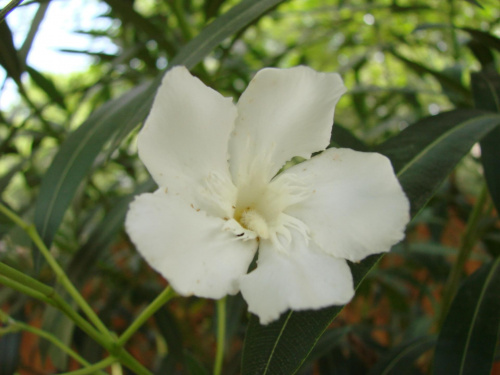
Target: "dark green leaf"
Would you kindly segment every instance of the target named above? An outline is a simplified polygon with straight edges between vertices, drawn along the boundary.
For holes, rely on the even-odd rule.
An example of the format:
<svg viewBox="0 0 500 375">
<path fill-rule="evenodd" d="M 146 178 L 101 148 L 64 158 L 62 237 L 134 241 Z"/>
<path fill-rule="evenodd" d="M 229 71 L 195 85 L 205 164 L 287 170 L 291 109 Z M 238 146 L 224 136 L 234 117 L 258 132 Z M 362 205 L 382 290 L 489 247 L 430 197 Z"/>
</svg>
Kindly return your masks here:
<svg viewBox="0 0 500 375">
<path fill-rule="evenodd" d="M 425 119 L 407 128 L 397 136 L 397 142 L 391 140 L 379 146 L 379 150 L 387 154 L 395 166 L 399 180 L 410 201 L 413 216 L 424 206 L 438 187 L 458 162 L 470 149 L 474 143 L 478 141 L 490 131 L 500 124 L 500 115 L 489 114 L 474 110 L 454 111 Z M 243 375 L 286 374 L 294 374 L 305 360 L 320 337 L 342 308 L 342 306 L 334 306 L 316 311 L 289 312 L 282 315 L 280 319 L 266 326 L 261 326 L 255 316 L 251 315 L 246 337 L 243 355 L 242 371 Z M 359 263 L 351 266 L 356 289 L 370 270 L 383 255 L 372 255 Z"/>
<path fill-rule="evenodd" d="M 225 0 L 206 0 L 204 3 L 203 9 L 205 14 L 205 19 L 208 20 L 212 18 L 217 15 L 218 12 Z"/>
<path fill-rule="evenodd" d="M 483 9 L 483 6 L 476 0 L 465 0 L 468 2 L 482 9 Z"/>
<path fill-rule="evenodd" d="M 20 347 L 22 335 L 21 332 L 15 332 L 0 337 L 0 375 L 11 375 L 16 373 L 20 360 Z"/>
<path fill-rule="evenodd" d="M 434 374 L 481 375 L 490 375 L 500 326 L 500 257 L 494 261 L 485 265 L 468 278 L 460 288 L 451 306 L 439 336 L 434 359 Z"/>
<path fill-rule="evenodd" d="M 462 157 L 469 151 L 472 146 L 490 132 L 497 127 L 500 116 L 474 110 L 456 110 L 427 118 L 409 127 L 396 136 L 376 147 L 375 150 L 389 157 L 404 189 L 410 200 L 412 207 L 412 216 L 416 214 L 432 196 L 443 180 L 451 171 Z"/>
<path fill-rule="evenodd" d="M 8 172 L 7 172 L 1 177 L 0 178 L 0 193 L 2 193 L 7 187 L 14 176 L 23 169 L 26 163 L 26 161 L 24 160 L 20 162 L 11 167 Z"/>
<path fill-rule="evenodd" d="M 329 147 L 344 147 L 353 149 L 359 151 L 367 151 L 368 147 L 361 141 L 352 134 L 349 130 L 338 124 L 334 124 L 332 131 L 331 141 Z"/>
<path fill-rule="evenodd" d="M 461 30 L 465 31 L 470 34 L 470 35 L 475 41 L 484 45 L 488 47 L 496 50 L 500 52 L 500 39 L 489 33 L 480 30 L 469 28 L 461 28 Z"/>
<path fill-rule="evenodd" d="M 66 105 L 65 105 L 63 96 L 56 87 L 52 80 L 42 74 L 36 70 L 28 66 L 27 65 L 26 69 L 30 75 L 31 78 L 36 85 L 43 90 L 52 101 L 57 104 L 63 109 L 66 109 Z"/>
<path fill-rule="evenodd" d="M 413 367 L 416 360 L 424 353 L 435 345 L 436 341 L 436 336 L 425 336 L 414 340 L 410 342 L 401 344 L 395 347 L 386 355 L 370 370 L 369 375 L 397 375 L 406 373 Z"/>
<path fill-rule="evenodd" d="M 135 29 L 143 32 L 148 38 L 157 42 L 160 48 L 166 51 L 170 54 L 175 54 L 175 48 L 168 42 L 164 36 L 164 30 L 157 28 L 153 22 L 145 18 L 134 10 L 133 3 L 131 2 L 120 0 L 105 0 L 113 10 L 113 11 L 117 13 L 124 24 L 128 23 L 133 25 Z"/>
<path fill-rule="evenodd" d="M 99 261 L 106 252 L 105 251 L 111 244 L 118 232 L 122 229 L 124 220 L 129 204 L 136 195 L 151 190 L 155 187 L 155 183 L 150 179 L 136 188 L 132 194 L 123 197 L 118 200 L 91 234 L 87 241 L 77 252 L 73 257 L 68 266 L 67 273 L 74 284 L 78 286 L 82 285 L 86 279 L 90 276 L 88 270 L 93 268 L 96 262 Z"/>
<path fill-rule="evenodd" d="M 206 368 L 202 365 L 198 359 L 188 352 L 185 353 L 186 361 L 186 365 L 188 369 L 188 373 L 191 375 L 208 375 L 209 373 Z"/>
<path fill-rule="evenodd" d="M 166 308 L 164 308 L 157 311 L 154 316 L 156 321 L 159 331 L 167 343 L 168 350 L 169 356 L 174 364 L 179 364 L 184 366 L 184 353 L 183 348 L 182 335 L 179 328 L 175 318 Z"/>
<path fill-rule="evenodd" d="M 483 165 L 485 177 L 492 198 L 495 204 L 497 210 L 500 214 L 500 128 L 497 128 L 481 140 L 481 160 Z M 496 113 L 500 113 L 500 75 L 493 71 L 472 74 L 471 79 L 471 83 L 475 104 L 478 109 L 491 111 Z"/>
<path fill-rule="evenodd" d="M 74 132 L 69 136 L 61 146 L 50 167 L 43 178 L 35 210 L 35 224 L 38 231 L 47 246 L 50 245 L 66 210 L 80 184 L 90 168 L 95 158 L 107 141 L 120 125 L 131 123 L 136 124 L 140 122 L 149 109 L 150 103 L 148 99 L 152 97 L 156 88 L 150 82 L 137 87 L 125 95 L 102 106 L 96 111 Z"/>
<path fill-rule="evenodd" d="M 328 329 L 321 337 L 311 352 L 307 359 L 307 363 L 312 363 L 316 360 L 330 352 L 336 347 L 341 344 L 342 340 L 351 330 L 351 326 L 346 326 L 344 327 Z"/>
<path fill-rule="evenodd" d="M 24 66 L 18 56 L 18 53 L 14 46 L 12 34 L 8 25 L 6 22 L 0 22 L 0 65 L 4 68 L 8 75 L 15 80 L 18 85 L 22 82 L 20 81 L 21 75 L 24 71 Z"/>
</svg>

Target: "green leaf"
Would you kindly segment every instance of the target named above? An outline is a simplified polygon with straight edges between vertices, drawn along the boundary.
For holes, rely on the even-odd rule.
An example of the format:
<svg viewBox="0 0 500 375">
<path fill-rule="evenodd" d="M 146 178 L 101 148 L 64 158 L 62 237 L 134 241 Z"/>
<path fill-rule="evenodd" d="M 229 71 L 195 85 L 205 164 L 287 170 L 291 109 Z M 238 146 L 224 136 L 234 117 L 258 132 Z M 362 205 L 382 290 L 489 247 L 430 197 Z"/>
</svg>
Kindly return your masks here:
<svg viewBox="0 0 500 375">
<path fill-rule="evenodd" d="M 10 375 L 15 374 L 18 368 L 20 361 L 21 346 L 22 332 L 16 332 L 5 335 L 0 337 L 0 375 Z"/>
<path fill-rule="evenodd" d="M 50 245 L 66 211 L 78 187 L 88 172 L 92 164 L 104 145 L 116 131 L 124 128 L 130 131 L 145 118 L 151 106 L 157 88 L 161 80 L 161 76 L 152 82 L 142 84 L 120 97 L 108 102 L 96 111 L 74 132 L 66 139 L 43 178 L 35 210 L 35 224 L 46 245 Z M 226 38 L 251 23 L 283 0 L 245 0 L 234 7 L 206 27 L 201 33 L 182 48 L 179 53 L 171 62 L 171 66 L 178 65 L 184 65 L 191 68 L 199 62 L 215 47 Z M 37 266 L 41 265 L 38 260 Z M 39 259 L 39 255 L 34 258 Z"/>
<path fill-rule="evenodd" d="M 182 335 L 175 318 L 166 308 L 162 308 L 155 313 L 154 317 L 160 333 L 167 343 L 168 351 L 169 356 L 173 365 L 180 365 L 184 368 L 185 364 Z"/>
<path fill-rule="evenodd" d="M 461 28 L 461 30 L 465 31 L 470 34 L 470 35 L 475 41 L 484 45 L 490 48 L 495 49 L 499 52 L 500 52 L 500 39 L 489 33 L 480 30 L 469 28 Z"/>
<path fill-rule="evenodd" d="M 485 178 L 493 201 L 496 207 L 498 213 L 500 213 L 500 128 L 497 128 L 481 140 L 481 160 L 483 165 Z M 494 71 L 486 71 L 479 73 L 471 74 L 471 83 L 475 105 L 479 109 L 500 113 L 500 75 Z"/>
<path fill-rule="evenodd" d="M 36 70 L 28 66 L 27 65 L 26 69 L 34 83 L 41 89 L 46 93 L 46 94 L 54 103 L 58 104 L 61 108 L 66 110 L 66 107 L 63 96 L 58 90 L 55 85 L 53 81 Z"/>
<path fill-rule="evenodd" d="M 87 241 L 76 253 L 71 260 L 66 271 L 72 281 L 77 287 L 83 285 L 85 281 L 89 276 L 89 269 L 92 269 L 96 262 L 99 261 L 106 252 L 105 251 L 112 243 L 118 233 L 123 228 L 123 223 L 129 204 L 135 196 L 144 192 L 152 190 L 157 185 L 150 179 L 137 187 L 132 194 L 120 198 L 113 206 L 92 233 Z"/>
<path fill-rule="evenodd" d="M 13 177 L 24 168 L 26 164 L 26 160 L 23 160 L 11 167 L 4 175 L 0 177 L 0 193 L 2 193 L 7 187 L 10 183 Z"/>
<path fill-rule="evenodd" d="M 5 70 L 10 77 L 14 79 L 17 84 L 20 85 L 22 81 L 20 79 L 21 75 L 24 71 L 24 65 L 19 58 L 18 53 L 14 46 L 12 34 L 8 25 L 6 22 L 0 22 L 0 64 Z"/>
<path fill-rule="evenodd" d="M 474 110 L 455 110 L 424 119 L 409 127 L 399 134 L 373 149 L 387 156 L 391 161 L 402 185 L 411 203 L 412 217 L 420 210 L 431 197 L 444 179 L 473 145 L 498 126 L 500 115 Z"/>
<path fill-rule="evenodd" d="M 500 115 L 490 114 L 474 110 L 464 110 L 445 113 L 425 119 L 407 128 L 394 138 L 380 145 L 377 149 L 389 156 L 394 165 L 399 179 L 411 203 L 413 217 L 424 206 L 438 187 L 458 162 L 470 149 L 472 145 L 500 124 Z M 315 311 L 286 312 L 276 321 L 266 326 L 261 326 L 255 316 L 251 316 L 247 331 L 243 354 L 242 375 L 294 374 L 300 367 L 323 333 L 343 307 L 338 305 Z M 356 289 L 371 268 L 381 259 L 382 255 L 372 255 L 359 263 L 350 265 Z"/>
<path fill-rule="evenodd" d="M 149 83 L 137 87 L 125 95 L 102 106 L 89 117 L 78 129 L 68 136 L 60 148 L 47 172 L 43 177 L 35 210 L 35 224 L 38 231 L 47 246 L 50 245 L 66 210 L 70 203 L 79 185 L 86 175 L 96 157 L 107 141 L 120 125 L 131 123 L 135 124 L 139 123 L 147 112 L 150 106 L 148 99 L 154 95 L 155 87 Z"/>
<path fill-rule="evenodd" d="M 357 138 L 346 128 L 340 125 L 335 124 L 332 130 L 332 134 L 329 147 L 345 147 L 353 149 L 359 151 L 367 151 L 368 147 L 362 141 Z"/>
<path fill-rule="evenodd" d="M 335 348 L 341 345 L 343 339 L 346 335 L 352 331 L 352 326 L 343 326 L 343 327 L 328 329 L 321 337 L 307 358 L 307 363 L 312 363 L 330 352 Z"/>
<path fill-rule="evenodd" d="M 465 87 L 464 87 L 460 81 L 442 72 L 437 71 L 429 67 L 411 60 L 405 57 L 395 50 L 393 49 L 388 49 L 391 54 L 402 62 L 409 68 L 419 75 L 428 74 L 434 77 L 438 81 L 449 98 L 458 103 L 466 105 L 471 103 L 471 95 L 469 90 Z"/>
<path fill-rule="evenodd" d="M 465 0 L 468 2 L 478 7 L 479 8 L 484 9 L 484 7 L 476 0 Z"/>
<path fill-rule="evenodd" d="M 116 12 L 119 16 L 119 17 L 124 24 L 132 24 L 136 30 L 142 31 L 148 38 L 157 42 L 161 49 L 166 51 L 170 54 L 175 53 L 175 48 L 168 42 L 164 36 L 164 30 L 157 28 L 155 24 L 135 11 L 133 6 L 133 2 L 129 2 L 120 0 L 105 0 L 115 13 Z"/>
<path fill-rule="evenodd" d="M 406 343 L 401 344 L 395 347 L 380 360 L 376 365 L 372 367 L 368 375 L 397 375 L 406 373 L 413 367 L 416 360 L 424 353 L 435 345 L 436 341 L 436 336 L 425 336 Z"/>
<path fill-rule="evenodd" d="M 459 290 L 451 306 L 439 336 L 434 359 L 434 374 L 481 375 L 490 375 L 500 326 L 500 257 L 495 260 L 483 266 L 465 281 Z"/>
</svg>

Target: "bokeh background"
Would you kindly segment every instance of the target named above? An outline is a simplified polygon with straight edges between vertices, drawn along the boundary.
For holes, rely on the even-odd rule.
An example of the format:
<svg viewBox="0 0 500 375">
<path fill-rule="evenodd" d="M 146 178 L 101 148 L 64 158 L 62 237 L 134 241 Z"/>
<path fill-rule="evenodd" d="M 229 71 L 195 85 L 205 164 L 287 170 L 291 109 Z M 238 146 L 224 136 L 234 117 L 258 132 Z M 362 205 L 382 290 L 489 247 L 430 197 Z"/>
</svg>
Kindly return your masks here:
<svg viewBox="0 0 500 375">
<path fill-rule="evenodd" d="M 337 106 L 332 145 L 355 145 L 357 149 L 370 149 L 423 118 L 454 109 L 474 107 L 470 83 L 471 71 L 497 70 L 500 47 L 500 10 L 497 0 L 466 1 L 462 0 L 353 0 L 291 0 L 280 3 L 264 15 L 224 41 L 192 69 L 193 74 L 224 95 L 237 99 L 257 70 L 270 66 L 284 68 L 304 64 L 320 71 L 340 72 L 348 90 Z M 208 24 L 239 2 L 228 0 L 55 0 L 22 2 L 0 26 L 0 199 L 32 223 L 43 177 L 66 138 L 93 113 L 110 100 L 160 76 L 178 51 Z M 484 183 L 480 147 L 476 144 L 441 186 L 432 200 L 409 225 L 405 242 L 395 246 L 367 276 L 354 299 L 335 320 L 302 367 L 301 374 L 384 374 L 384 360 L 398 351 L 403 343 L 413 342 L 405 374 L 430 374 L 444 286 L 460 249 L 467 245 L 472 250 L 464 268 L 467 276 L 500 253 L 500 227 L 496 210 Z M 131 196 L 152 187 L 149 176 L 136 154 L 135 138 L 140 124 L 131 131 L 115 131 L 80 182 L 51 247 L 70 277 L 108 326 L 118 333 L 124 331 L 139 311 L 167 285 L 141 258 L 123 231 L 123 216 Z M 194 298 L 174 299 L 140 330 L 127 347 L 133 355 L 160 374 L 176 373 L 209 374 L 215 351 L 214 301 Z M 59 370 L 78 369 L 78 365 L 38 337 L 28 332 L 4 333 L 0 338 L 0 374 L 49 374 Z M 55 333 L 90 361 L 99 361 L 104 351 L 55 310 L 0 285 L 0 305 L 11 317 Z M 38 260 L 27 234 L 0 215 L 0 260 L 51 285 L 55 280 L 49 268 Z M 224 374 L 238 374 L 247 320 L 246 305 L 239 295 L 228 299 L 227 351 Z M 492 374 L 500 374 L 500 358 L 498 348 Z M 480 215 L 471 221 L 471 211 Z M 0 8 L 10 2 L 0 0 Z"/>
</svg>

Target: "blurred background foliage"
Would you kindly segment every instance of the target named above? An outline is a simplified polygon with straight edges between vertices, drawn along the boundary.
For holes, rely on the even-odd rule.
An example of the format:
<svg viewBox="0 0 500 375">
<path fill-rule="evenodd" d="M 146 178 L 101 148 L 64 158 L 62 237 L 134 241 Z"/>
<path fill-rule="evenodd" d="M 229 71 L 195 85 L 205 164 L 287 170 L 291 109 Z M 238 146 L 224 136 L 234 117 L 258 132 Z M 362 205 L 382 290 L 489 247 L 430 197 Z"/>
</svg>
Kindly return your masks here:
<svg viewBox="0 0 500 375">
<path fill-rule="evenodd" d="M 453 109 L 475 107 L 470 72 L 498 72 L 500 44 L 500 10 L 497 0 L 464 1 L 460 0 L 353 0 L 293 0 L 282 2 L 225 40 L 193 67 L 192 72 L 216 90 L 237 100 L 256 71 L 269 65 L 283 68 L 304 64 L 320 71 L 336 71 L 342 75 L 349 90 L 336 108 L 333 144 L 369 150 L 425 117 Z M 102 0 L 99 27 L 73 31 L 100 40 L 105 39 L 115 46 L 115 53 L 77 46 L 65 52 L 92 56 L 92 65 L 85 71 L 62 75 L 37 70 L 27 64 L 27 56 L 47 9 L 54 1 L 26 1 L 18 6 L 37 8 L 24 44 L 15 48 L 8 20 L 0 24 L 0 61 L 9 81 L 16 83 L 19 97 L 0 109 L 0 199 L 30 222 L 34 222 L 43 179 L 55 178 L 45 174 L 66 139 L 93 113 L 111 100 L 160 76 L 183 46 L 211 22 L 239 2 L 228 0 Z M 441 310 L 443 289 L 461 246 L 472 248 L 464 269 L 467 276 L 500 254 L 500 229 L 497 212 L 485 188 L 479 147 L 477 143 L 441 186 L 432 200 L 409 225 L 406 241 L 394 247 L 368 275 L 355 296 L 324 335 L 298 373 L 307 374 L 430 374 Z M 75 176 L 76 191 L 67 193 L 70 204 L 53 239 L 52 248 L 63 267 L 106 324 L 118 333 L 123 331 L 143 307 L 163 289 L 166 283 L 144 263 L 123 231 L 123 217 L 131 197 L 138 192 L 154 188 L 142 163 L 137 158 L 135 142 L 140 120 L 128 127 L 112 131 L 80 181 Z M 179 373 L 206 374 L 211 367 L 215 350 L 214 301 L 192 298 L 174 299 L 134 336 L 127 348 L 143 363 L 160 374 Z M 0 338 L 0 374 L 42 374 L 78 368 L 77 364 L 30 333 L 9 333 Z M 51 309 L 4 286 L 0 290 L 0 304 L 12 317 L 55 333 L 90 361 L 101 360 L 103 352 L 93 341 Z M 50 269 L 38 260 L 28 237 L 4 217 L 0 215 L 0 261 L 52 285 L 56 281 Z M 237 295 L 228 299 L 228 320 L 225 374 L 239 374 L 244 334 L 248 318 L 244 301 Z M 470 219 L 472 210 L 480 211 L 472 229 Z M 491 373 L 500 373 L 499 353 Z"/>
</svg>

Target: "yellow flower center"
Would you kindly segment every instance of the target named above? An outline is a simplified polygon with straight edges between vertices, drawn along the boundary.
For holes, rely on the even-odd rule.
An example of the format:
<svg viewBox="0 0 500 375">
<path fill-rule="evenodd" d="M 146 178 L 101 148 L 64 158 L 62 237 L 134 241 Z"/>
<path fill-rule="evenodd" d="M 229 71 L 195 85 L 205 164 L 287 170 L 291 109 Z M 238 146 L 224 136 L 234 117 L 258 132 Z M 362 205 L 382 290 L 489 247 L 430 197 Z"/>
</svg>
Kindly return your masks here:
<svg viewBox="0 0 500 375">
<path fill-rule="evenodd" d="M 250 207 L 248 207 L 243 210 L 236 210 L 235 214 L 234 219 L 240 223 L 243 228 L 250 230 L 256 233 L 259 238 L 265 239 L 269 239 L 270 232 L 268 224 L 264 217 L 255 209 Z"/>
</svg>

